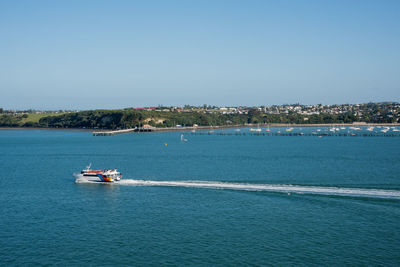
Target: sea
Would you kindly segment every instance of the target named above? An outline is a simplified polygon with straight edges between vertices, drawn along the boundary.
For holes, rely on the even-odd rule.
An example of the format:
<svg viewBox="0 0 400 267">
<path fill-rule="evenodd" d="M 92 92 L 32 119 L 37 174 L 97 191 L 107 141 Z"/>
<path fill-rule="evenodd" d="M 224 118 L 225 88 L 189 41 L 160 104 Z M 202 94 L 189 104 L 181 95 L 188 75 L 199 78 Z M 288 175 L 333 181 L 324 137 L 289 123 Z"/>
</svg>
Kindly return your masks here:
<svg viewBox="0 0 400 267">
<path fill-rule="evenodd" d="M 92 136 L 91 131 L 55 130 L 0 130 L 0 266 L 285 266 L 400 266 L 400 136 L 383 134 L 347 136 L 295 135 L 291 136 L 269 135 L 265 131 L 277 131 L 329 132 L 329 128 L 262 129 L 262 134 L 254 134 L 245 128 L 237 130 L 223 129 L 210 131 L 133 133 L 110 136 Z M 117 168 L 123 175 L 121 182 L 112 184 L 92 183 L 75 183 L 74 175 L 90 164 L 97 169 Z"/>
</svg>

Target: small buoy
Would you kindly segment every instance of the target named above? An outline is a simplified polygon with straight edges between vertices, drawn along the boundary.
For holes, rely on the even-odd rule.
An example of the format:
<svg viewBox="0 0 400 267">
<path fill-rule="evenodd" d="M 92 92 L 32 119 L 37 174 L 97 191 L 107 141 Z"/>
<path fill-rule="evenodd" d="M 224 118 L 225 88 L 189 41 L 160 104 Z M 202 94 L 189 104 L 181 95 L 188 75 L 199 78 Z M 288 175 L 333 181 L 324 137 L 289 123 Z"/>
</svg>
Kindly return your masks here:
<svg viewBox="0 0 400 267">
<path fill-rule="evenodd" d="M 167 143 L 165 143 L 164 146 L 167 146 Z"/>
</svg>

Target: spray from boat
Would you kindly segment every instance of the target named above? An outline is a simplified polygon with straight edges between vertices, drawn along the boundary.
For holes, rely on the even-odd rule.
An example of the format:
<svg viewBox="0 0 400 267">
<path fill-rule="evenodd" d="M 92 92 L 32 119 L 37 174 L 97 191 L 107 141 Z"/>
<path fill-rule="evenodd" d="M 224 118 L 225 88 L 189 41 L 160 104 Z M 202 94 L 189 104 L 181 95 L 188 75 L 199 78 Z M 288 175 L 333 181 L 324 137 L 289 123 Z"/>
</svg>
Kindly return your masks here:
<svg viewBox="0 0 400 267">
<path fill-rule="evenodd" d="M 294 194 L 303 194 L 316 195 L 335 196 L 358 197 L 393 199 L 400 200 L 400 190 L 392 190 L 368 188 L 357 188 L 335 187 L 313 186 L 279 184 L 259 184 L 237 183 L 213 181 L 168 181 L 142 180 L 125 179 L 112 182 L 108 182 L 85 180 L 76 181 L 78 183 L 94 183 L 113 184 L 123 186 L 175 187 L 198 188 L 208 189 L 221 190 L 253 191 L 256 192 L 263 192 L 284 193 L 289 195 Z"/>
<path fill-rule="evenodd" d="M 336 187 L 312 186 L 295 185 L 275 184 L 258 184 L 236 183 L 212 181 L 165 181 L 143 180 L 139 180 L 125 179 L 127 180 L 122 180 L 118 183 L 119 185 L 140 186 L 154 186 L 177 187 L 202 188 L 211 189 L 236 190 L 243 191 L 273 192 L 280 193 L 286 193 L 290 195 L 291 193 L 298 194 L 308 194 L 318 195 L 339 196 L 358 197 L 377 198 L 400 199 L 400 190 L 373 189 Z"/>
</svg>

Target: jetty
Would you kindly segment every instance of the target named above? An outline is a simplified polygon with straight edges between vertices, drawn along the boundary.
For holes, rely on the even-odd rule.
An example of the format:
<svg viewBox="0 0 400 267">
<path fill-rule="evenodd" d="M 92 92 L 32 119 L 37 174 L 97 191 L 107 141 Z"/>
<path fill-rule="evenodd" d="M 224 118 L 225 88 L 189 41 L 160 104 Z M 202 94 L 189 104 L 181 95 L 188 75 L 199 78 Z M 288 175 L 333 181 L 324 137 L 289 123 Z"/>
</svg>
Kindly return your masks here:
<svg viewBox="0 0 400 267">
<path fill-rule="evenodd" d="M 129 133 L 136 132 L 151 132 L 155 130 L 155 128 L 153 127 L 137 127 L 135 128 L 127 129 L 115 130 L 97 131 L 92 132 L 92 135 L 95 136 L 113 136 L 119 134 Z"/>
<path fill-rule="evenodd" d="M 133 129 L 125 129 L 121 130 L 107 131 L 98 131 L 92 132 L 92 135 L 95 136 L 113 136 L 119 134 L 134 132 L 137 129 L 135 128 Z"/>
</svg>

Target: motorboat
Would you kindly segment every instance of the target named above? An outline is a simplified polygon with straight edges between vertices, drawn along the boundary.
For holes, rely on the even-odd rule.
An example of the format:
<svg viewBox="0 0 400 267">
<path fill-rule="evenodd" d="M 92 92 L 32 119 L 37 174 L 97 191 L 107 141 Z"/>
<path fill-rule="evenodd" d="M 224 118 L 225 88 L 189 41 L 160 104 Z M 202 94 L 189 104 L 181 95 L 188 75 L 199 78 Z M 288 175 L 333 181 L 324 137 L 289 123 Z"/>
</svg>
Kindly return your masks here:
<svg viewBox="0 0 400 267">
<path fill-rule="evenodd" d="M 100 169 L 91 169 L 91 164 L 88 165 L 88 166 L 79 173 L 78 174 L 74 174 L 76 183 L 93 182 L 107 183 L 111 183 L 118 182 L 122 178 L 122 174 L 115 169 L 106 169 L 102 170 Z"/>
</svg>

